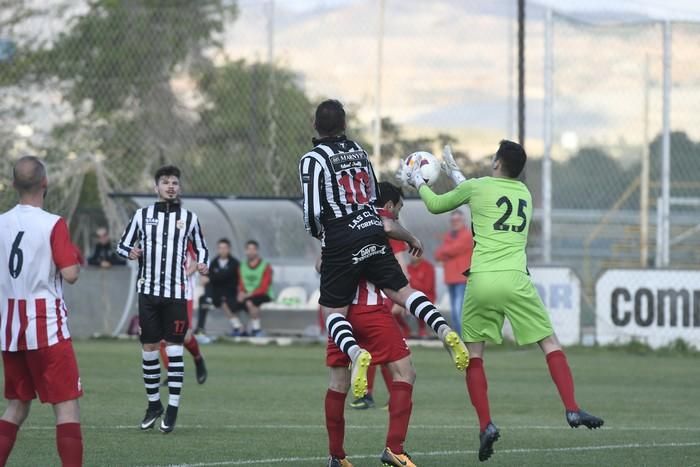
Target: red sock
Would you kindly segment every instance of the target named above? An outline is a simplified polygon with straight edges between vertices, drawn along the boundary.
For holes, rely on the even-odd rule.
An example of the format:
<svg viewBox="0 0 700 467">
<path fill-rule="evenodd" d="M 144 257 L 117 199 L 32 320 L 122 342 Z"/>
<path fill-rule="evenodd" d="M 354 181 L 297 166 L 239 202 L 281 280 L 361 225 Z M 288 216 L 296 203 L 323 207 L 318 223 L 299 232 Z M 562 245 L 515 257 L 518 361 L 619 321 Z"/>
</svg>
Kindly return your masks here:
<svg viewBox="0 0 700 467">
<path fill-rule="evenodd" d="M 345 428 L 344 411 L 346 393 L 341 393 L 328 389 L 325 400 L 325 412 L 326 424 L 329 441 L 329 455 L 342 459 L 346 457 L 343 446 L 344 442 L 344 426 Z"/>
<path fill-rule="evenodd" d="M 367 370 L 367 374 L 368 386 L 367 393 L 368 395 L 372 395 L 374 383 L 376 375 L 376 365 L 371 365 Z"/>
<path fill-rule="evenodd" d="M 19 426 L 10 422 L 4 420 L 0 420 L 0 467 L 5 467 L 8 458 L 15 442 L 17 433 Z"/>
<path fill-rule="evenodd" d="M 466 372 L 466 384 L 471 402 L 475 409 L 480 422 L 480 431 L 484 431 L 491 420 L 487 391 L 488 387 L 486 376 L 483 367 L 483 359 L 476 357 L 470 359 L 469 365 Z"/>
<path fill-rule="evenodd" d="M 579 409 L 574 396 L 574 384 L 572 375 L 565 354 L 560 350 L 556 350 L 546 355 L 546 359 L 552 379 L 556 386 L 562 401 L 567 411 L 578 411 Z"/>
<path fill-rule="evenodd" d="M 58 451 L 62 463 L 62 467 L 82 467 L 83 446 L 80 423 L 65 423 L 56 426 L 56 439 Z"/>
<path fill-rule="evenodd" d="M 382 365 L 381 368 L 381 372 L 386 386 L 387 392 L 390 396 L 391 392 L 391 388 L 393 379 L 390 371 L 386 365 Z"/>
<path fill-rule="evenodd" d="M 202 357 L 201 356 L 199 346 L 197 340 L 193 337 L 195 336 L 191 336 L 189 340 L 184 343 L 184 346 L 194 358 L 196 360 L 197 360 Z"/>
<path fill-rule="evenodd" d="M 164 341 L 160 341 L 160 355 L 162 363 L 165 368 L 167 368 L 169 364 L 169 359 L 166 352 L 166 345 Z"/>
<path fill-rule="evenodd" d="M 407 432 L 412 409 L 412 392 L 413 386 L 406 382 L 396 381 L 391 383 L 391 387 L 389 403 L 389 424 L 386 445 L 395 453 L 404 453 L 404 448 L 403 444 L 405 440 Z"/>
</svg>

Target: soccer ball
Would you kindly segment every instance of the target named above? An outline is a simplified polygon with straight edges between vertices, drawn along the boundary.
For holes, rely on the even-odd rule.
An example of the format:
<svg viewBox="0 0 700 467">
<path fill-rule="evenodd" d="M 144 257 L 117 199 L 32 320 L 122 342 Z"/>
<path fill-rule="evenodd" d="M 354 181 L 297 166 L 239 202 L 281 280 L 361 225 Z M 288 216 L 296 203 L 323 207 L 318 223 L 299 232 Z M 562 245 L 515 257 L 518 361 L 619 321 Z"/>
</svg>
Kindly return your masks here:
<svg viewBox="0 0 700 467">
<path fill-rule="evenodd" d="M 441 165 L 437 158 L 431 153 L 424 151 L 419 151 L 413 153 L 406 157 L 402 163 L 401 176 L 402 181 L 406 184 L 408 177 L 408 173 L 412 168 L 418 158 L 420 157 L 420 172 L 424 181 L 430 186 L 434 185 L 439 178 L 441 170 Z"/>
</svg>

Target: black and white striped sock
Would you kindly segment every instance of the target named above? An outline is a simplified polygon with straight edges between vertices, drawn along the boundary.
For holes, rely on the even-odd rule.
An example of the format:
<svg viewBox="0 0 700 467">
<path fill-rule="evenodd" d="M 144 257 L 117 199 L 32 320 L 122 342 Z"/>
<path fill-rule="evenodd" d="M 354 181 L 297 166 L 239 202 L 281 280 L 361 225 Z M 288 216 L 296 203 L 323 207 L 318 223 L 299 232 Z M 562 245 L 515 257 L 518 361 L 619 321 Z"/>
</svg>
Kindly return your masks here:
<svg viewBox="0 0 700 467">
<path fill-rule="evenodd" d="M 326 320 L 326 325 L 329 335 L 340 350 L 350 357 L 351 361 L 355 362 L 355 360 L 362 350 L 358 345 L 353 334 L 352 326 L 348 320 L 340 313 L 331 313 Z"/>
<path fill-rule="evenodd" d="M 169 400 L 168 405 L 171 406 L 178 407 L 183 383 L 184 375 L 183 345 L 168 345 L 166 348 L 166 352 L 169 360 L 168 371 L 168 382 Z"/>
<path fill-rule="evenodd" d="M 159 391 L 160 383 L 160 372 L 159 351 L 148 351 L 142 350 L 142 364 L 144 384 L 146 389 L 147 396 L 149 403 L 155 403 L 160 401 L 160 395 Z"/>
<path fill-rule="evenodd" d="M 451 328 L 447 322 L 436 308 L 434 304 L 430 301 L 424 293 L 417 291 L 410 295 L 406 302 L 406 308 L 412 315 L 428 324 L 439 337 L 442 341 Z"/>
</svg>

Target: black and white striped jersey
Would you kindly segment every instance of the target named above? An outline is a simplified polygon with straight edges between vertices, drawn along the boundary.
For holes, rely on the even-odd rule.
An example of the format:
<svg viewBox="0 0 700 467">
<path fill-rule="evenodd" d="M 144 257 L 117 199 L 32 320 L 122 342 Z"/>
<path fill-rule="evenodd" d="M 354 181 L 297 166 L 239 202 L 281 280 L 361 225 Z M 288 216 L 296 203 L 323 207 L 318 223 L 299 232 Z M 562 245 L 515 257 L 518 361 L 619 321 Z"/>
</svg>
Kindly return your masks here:
<svg viewBox="0 0 700 467">
<path fill-rule="evenodd" d="M 209 255 L 198 218 L 194 213 L 185 209 L 178 203 L 158 202 L 152 205 L 138 209 L 129 222 L 117 247 L 117 254 L 127 258 L 132 248 L 138 246 L 143 250 L 139 263 L 139 269 L 137 291 L 142 294 L 167 298 L 186 299 L 187 276 L 185 268 L 188 241 L 191 241 L 197 256 L 197 262 L 208 264 Z"/>
<path fill-rule="evenodd" d="M 343 136 L 314 139 L 315 147 L 301 158 L 299 168 L 300 178 L 303 194 L 303 211 L 305 228 L 312 236 L 320 238 L 333 220 L 355 215 L 364 210 L 374 210 L 373 206 L 377 198 L 377 180 L 367 154 L 357 143 Z"/>
</svg>

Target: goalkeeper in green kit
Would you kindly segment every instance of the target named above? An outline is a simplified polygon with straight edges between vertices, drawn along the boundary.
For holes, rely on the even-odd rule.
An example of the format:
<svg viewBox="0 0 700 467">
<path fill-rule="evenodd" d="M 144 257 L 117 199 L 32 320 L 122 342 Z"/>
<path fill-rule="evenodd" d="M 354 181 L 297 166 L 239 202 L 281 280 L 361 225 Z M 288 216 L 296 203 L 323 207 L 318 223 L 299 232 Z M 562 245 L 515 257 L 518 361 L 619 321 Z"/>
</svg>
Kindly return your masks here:
<svg viewBox="0 0 700 467">
<path fill-rule="evenodd" d="M 510 321 L 518 346 L 537 343 L 545 354 L 550 373 L 565 407 L 567 423 L 572 427 L 585 426 L 590 429 L 602 427 L 603 420 L 581 410 L 575 400 L 573 378 L 564 353 L 554 333 L 550 319 L 527 270 L 526 246 L 532 213 L 532 199 L 529 190 L 518 178 L 526 163 L 526 154 L 522 146 L 514 142 L 503 140 L 492 160 L 492 176 L 466 180 L 452 157 L 449 146 L 445 147 L 443 154 L 443 168 L 456 185 L 455 189 L 438 196 L 425 183 L 419 171 L 420 160 L 408 171 L 408 183 L 417 189 L 428 210 L 434 214 L 448 212 L 468 203 L 471 210 L 473 236 L 475 244 L 469 276 L 469 289 L 464 301 L 462 313 L 462 335 L 470 354 L 470 363 L 466 371 L 466 382 L 469 395 L 480 422 L 480 437 L 479 460 L 484 461 L 493 454 L 493 445 L 501 435 L 491 419 L 487 393 L 487 383 L 483 363 L 483 355 L 486 341 L 498 344 L 502 343 L 502 327 L 505 317 Z"/>
</svg>

